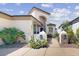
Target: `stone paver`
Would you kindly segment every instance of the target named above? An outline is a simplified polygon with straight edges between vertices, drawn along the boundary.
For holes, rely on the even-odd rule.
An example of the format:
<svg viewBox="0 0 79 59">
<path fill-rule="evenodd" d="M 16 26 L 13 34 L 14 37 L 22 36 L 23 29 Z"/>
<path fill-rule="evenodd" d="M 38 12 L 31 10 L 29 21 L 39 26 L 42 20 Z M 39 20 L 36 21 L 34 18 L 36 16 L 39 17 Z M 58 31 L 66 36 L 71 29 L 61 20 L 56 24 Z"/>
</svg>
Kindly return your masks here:
<svg viewBox="0 0 79 59">
<path fill-rule="evenodd" d="M 44 56 L 46 51 L 46 48 L 43 48 L 39 49 L 32 49 L 28 52 L 24 55 L 26 56 Z"/>
<path fill-rule="evenodd" d="M 64 54 L 62 49 L 60 48 L 48 48 L 45 55 L 48 56 L 63 56 Z"/>
<path fill-rule="evenodd" d="M 25 46 L 21 48 L 7 55 L 8 56 L 22 56 L 32 48 L 29 48 Z"/>
<path fill-rule="evenodd" d="M 57 40 L 58 39 L 52 38 L 50 45 L 49 43 L 49 48 L 60 48 L 59 44 Z"/>
<path fill-rule="evenodd" d="M 63 51 L 65 54 L 65 56 L 79 56 L 79 49 L 75 48 L 60 48 L 64 50 Z"/>
<path fill-rule="evenodd" d="M 73 48 L 48 48 L 45 55 L 48 56 L 79 56 L 79 49 Z"/>
</svg>

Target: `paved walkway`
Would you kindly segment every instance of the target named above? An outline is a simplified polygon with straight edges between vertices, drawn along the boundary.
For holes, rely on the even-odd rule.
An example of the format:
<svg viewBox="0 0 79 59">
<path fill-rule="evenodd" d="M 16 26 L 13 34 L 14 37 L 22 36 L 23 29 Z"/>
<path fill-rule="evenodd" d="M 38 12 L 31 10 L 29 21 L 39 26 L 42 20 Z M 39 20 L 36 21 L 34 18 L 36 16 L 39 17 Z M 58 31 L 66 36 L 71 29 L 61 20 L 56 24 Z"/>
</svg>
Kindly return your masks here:
<svg viewBox="0 0 79 59">
<path fill-rule="evenodd" d="M 79 56 L 79 49 L 75 48 L 60 48 L 59 44 L 57 40 L 53 38 L 51 42 L 51 45 L 50 43 L 48 48 L 44 48 L 36 49 L 29 48 L 26 46 L 24 46 L 24 47 L 17 50 L 7 55 L 8 56 Z"/>
<path fill-rule="evenodd" d="M 57 40 L 58 39 L 53 38 L 52 39 L 49 45 L 49 48 L 60 48 L 59 44 Z"/>
</svg>

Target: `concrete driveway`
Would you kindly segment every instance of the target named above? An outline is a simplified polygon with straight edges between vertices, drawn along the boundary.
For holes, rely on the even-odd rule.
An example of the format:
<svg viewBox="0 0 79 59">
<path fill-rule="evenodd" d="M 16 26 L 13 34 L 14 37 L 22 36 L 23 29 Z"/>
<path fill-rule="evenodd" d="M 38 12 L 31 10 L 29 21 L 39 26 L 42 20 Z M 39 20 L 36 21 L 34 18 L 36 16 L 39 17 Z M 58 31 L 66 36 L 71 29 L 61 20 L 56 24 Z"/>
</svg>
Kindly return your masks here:
<svg viewBox="0 0 79 59">
<path fill-rule="evenodd" d="M 50 43 L 48 48 L 47 48 L 33 49 L 25 46 L 7 55 L 5 56 L 79 56 L 79 49 L 75 48 L 61 48 L 57 40 L 53 38 L 52 37 L 51 45 Z"/>
</svg>

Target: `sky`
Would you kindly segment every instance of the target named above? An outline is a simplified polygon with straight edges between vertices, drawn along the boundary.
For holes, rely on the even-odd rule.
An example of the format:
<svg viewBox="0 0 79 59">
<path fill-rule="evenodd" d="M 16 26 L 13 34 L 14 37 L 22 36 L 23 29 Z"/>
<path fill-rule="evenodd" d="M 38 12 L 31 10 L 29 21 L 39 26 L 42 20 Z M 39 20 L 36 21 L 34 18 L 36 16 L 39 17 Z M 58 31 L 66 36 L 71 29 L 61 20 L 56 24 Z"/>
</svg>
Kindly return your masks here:
<svg viewBox="0 0 79 59">
<path fill-rule="evenodd" d="M 0 11 L 11 15 L 27 15 L 30 10 L 34 7 L 36 7 L 48 12 L 52 15 L 49 16 L 48 22 L 50 22 L 56 24 L 58 26 L 59 25 L 66 20 L 70 21 L 78 17 L 79 17 L 79 3 L 0 3 Z"/>
</svg>

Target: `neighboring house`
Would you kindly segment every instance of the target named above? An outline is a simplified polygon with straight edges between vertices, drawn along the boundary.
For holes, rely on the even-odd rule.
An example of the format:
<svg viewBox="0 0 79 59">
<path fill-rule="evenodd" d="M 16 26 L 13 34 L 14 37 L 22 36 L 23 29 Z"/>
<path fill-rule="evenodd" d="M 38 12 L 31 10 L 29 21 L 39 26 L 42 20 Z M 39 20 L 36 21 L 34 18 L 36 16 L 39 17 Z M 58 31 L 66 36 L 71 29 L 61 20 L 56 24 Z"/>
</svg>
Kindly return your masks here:
<svg viewBox="0 0 79 59">
<path fill-rule="evenodd" d="M 48 24 L 47 25 L 47 34 L 50 34 L 55 35 L 55 34 L 57 31 L 56 25 L 51 23 L 50 23 Z"/>
<path fill-rule="evenodd" d="M 70 25 L 72 25 L 73 32 L 76 34 L 77 27 L 78 29 L 79 27 L 79 17 L 76 18 L 70 22 Z"/>
<path fill-rule="evenodd" d="M 68 23 L 72 26 L 72 28 L 75 35 L 76 33 L 77 28 L 79 28 L 79 17 L 76 18 Z M 61 26 L 64 24 L 62 24 L 58 27 L 62 29 Z"/>
<path fill-rule="evenodd" d="M 38 34 L 40 31 L 42 27 L 46 32 L 46 21 L 48 20 L 48 16 L 51 14 L 38 8 L 34 7 L 35 8 L 32 8 L 30 12 L 29 11 L 28 15 L 9 15 L 5 13 L 1 12 L 0 13 L 0 30 L 4 28 L 4 27 L 8 27 L 6 28 L 10 27 L 14 27 L 19 29 L 23 31 L 24 33 L 25 31 L 26 38 L 26 42 L 28 42 L 28 39 L 29 41 L 34 34 Z"/>
</svg>

